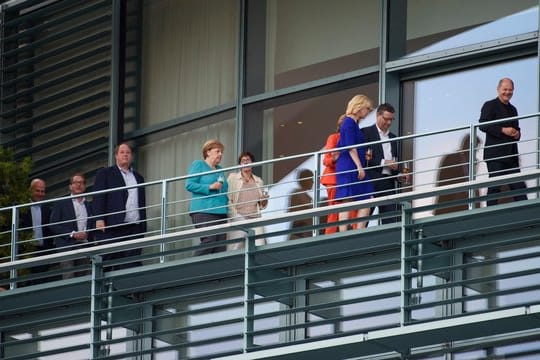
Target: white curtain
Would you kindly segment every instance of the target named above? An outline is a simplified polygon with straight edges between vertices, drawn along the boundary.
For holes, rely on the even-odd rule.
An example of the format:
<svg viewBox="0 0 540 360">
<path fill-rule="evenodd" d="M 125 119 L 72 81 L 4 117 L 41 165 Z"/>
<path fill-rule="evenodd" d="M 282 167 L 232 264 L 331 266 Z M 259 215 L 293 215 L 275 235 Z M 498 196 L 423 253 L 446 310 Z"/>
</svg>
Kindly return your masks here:
<svg viewBox="0 0 540 360">
<path fill-rule="evenodd" d="M 236 0 L 147 0 L 144 5 L 142 57 L 142 114 L 141 123 L 143 127 L 176 118 L 180 116 L 207 109 L 221 104 L 233 102 L 236 98 L 238 17 L 238 5 Z"/>
<path fill-rule="evenodd" d="M 142 58 L 141 127 L 146 127 L 223 104 L 234 102 L 236 98 L 237 66 L 238 4 L 237 0 L 147 0 L 144 4 Z M 224 166 L 234 165 L 235 119 L 214 121 L 210 118 L 201 121 L 200 125 L 180 127 L 170 130 L 171 136 L 144 146 L 138 149 L 137 167 L 148 181 L 163 179 L 184 175 L 193 160 L 202 158 L 201 146 L 207 139 L 216 138 L 225 144 Z M 190 198 L 184 189 L 184 182 L 169 186 L 169 198 L 178 201 Z M 159 230 L 160 207 L 148 208 L 148 217 L 155 219 L 149 222 L 149 230 Z M 147 189 L 147 205 L 159 205 L 161 190 L 159 186 Z M 189 217 L 181 214 L 168 219 L 167 227 L 174 228 L 191 223 Z M 189 203 L 178 202 L 168 208 L 171 214 L 187 213 Z"/>
<path fill-rule="evenodd" d="M 222 167 L 235 166 L 237 154 L 234 153 L 235 135 L 235 118 L 200 127 L 144 146 L 138 149 L 138 166 L 147 181 L 167 179 L 185 175 L 192 161 L 202 158 L 202 144 L 209 139 L 219 139 L 225 146 L 224 156 L 222 162 Z M 167 210 L 170 216 L 167 220 L 167 228 L 173 230 L 179 230 L 192 223 L 188 215 L 189 201 L 191 194 L 185 191 L 185 181 L 178 181 L 168 186 L 168 201 L 169 205 Z M 161 187 L 153 186 L 146 190 L 148 211 L 146 216 L 151 219 L 148 223 L 148 231 L 156 231 L 160 230 L 161 212 L 160 204 L 161 200 Z M 188 244 L 177 244 L 176 247 L 183 247 Z M 197 244 L 199 239 L 193 239 Z"/>
</svg>

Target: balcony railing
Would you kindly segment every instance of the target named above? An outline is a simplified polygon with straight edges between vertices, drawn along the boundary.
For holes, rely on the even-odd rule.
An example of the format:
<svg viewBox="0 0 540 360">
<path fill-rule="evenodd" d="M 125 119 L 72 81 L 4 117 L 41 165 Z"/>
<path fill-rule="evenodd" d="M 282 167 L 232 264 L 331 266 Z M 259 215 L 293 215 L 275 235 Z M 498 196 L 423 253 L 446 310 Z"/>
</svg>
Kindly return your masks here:
<svg viewBox="0 0 540 360">
<path fill-rule="evenodd" d="M 539 259 L 540 254 L 537 141 L 534 137 L 534 151 L 520 154 L 536 159 L 522 168 L 522 173 L 491 178 L 477 169 L 477 151 L 467 152 L 467 160 L 451 166 L 469 166 L 469 178 L 445 178 L 449 184 L 439 186 L 425 174 L 441 171 L 421 166 L 428 157 L 403 158 L 412 163 L 412 181 L 394 195 L 325 207 L 320 185 L 320 158 L 325 151 L 251 164 L 255 169 L 296 158 L 312 162 L 314 190 L 307 190 L 313 199 L 310 209 L 292 211 L 287 205 L 292 180 L 270 185 L 270 202 L 287 204 L 270 208 L 261 218 L 195 229 L 187 222 L 189 196 L 178 195 L 188 176 L 145 183 L 148 196 L 148 233 L 139 239 L 113 243 L 102 243 L 83 249 L 63 249 L 55 254 L 17 253 L 19 240 L 18 213 L 28 204 L 1 209 L 12 214 L 11 245 L 11 258 L 0 265 L 0 273 L 9 274 L 9 290 L 1 293 L 0 328 L 4 335 L 0 343 L 5 358 L 24 359 L 64 353 L 91 359 L 147 356 L 200 359 L 234 356 L 238 359 L 273 358 L 303 359 L 316 351 L 337 359 L 363 355 L 408 354 L 416 358 L 471 351 L 496 353 L 511 343 L 534 348 L 540 300 Z M 399 214 L 373 214 L 365 218 L 346 220 L 345 225 L 368 220 L 369 227 L 324 235 L 326 215 L 387 203 L 400 203 Z M 244 249 L 194 257 L 192 251 L 201 248 L 198 237 L 238 229 L 247 235 L 226 242 L 244 242 Z M 490 186 L 500 186 L 518 181 L 527 181 L 527 189 L 500 193 L 501 198 L 525 193 L 530 200 L 484 207 L 486 201 L 493 198 L 483 191 Z M 90 273 L 67 280 L 57 280 L 65 271 L 53 266 L 45 273 L 28 273 L 28 269 L 80 258 L 90 259 L 88 264 L 70 270 Z M 397 138 L 402 144 L 442 133 L 469 131 L 469 139 L 476 139 L 476 127 L 464 128 Z M 141 256 L 103 262 L 104 254 L 142 247 Z M 107 271 L 116 263 L 142 262 L 141 266 L 115 271 Z M 378 222 L 386 216 L 399 216 L 401 221 L 378 226 Z M 284 242 L 294 232 L 309 232 L 312 236 Z M 292 222 L 308 218 L 311 224 L 291 229 Z M 256 239 L 264 237 L 268 245 L 255 246 Z M 262 225 L 264 234 L 255 234 L 252 229 Z M 538 114 L 520 119 L 537 121 Z M 469 148 L 482 149 L 472 140 Z M 50 281 L 30 286 L 40 279 Z M 429 154 L 429 158 L 445 154 Z"/>
</svg>

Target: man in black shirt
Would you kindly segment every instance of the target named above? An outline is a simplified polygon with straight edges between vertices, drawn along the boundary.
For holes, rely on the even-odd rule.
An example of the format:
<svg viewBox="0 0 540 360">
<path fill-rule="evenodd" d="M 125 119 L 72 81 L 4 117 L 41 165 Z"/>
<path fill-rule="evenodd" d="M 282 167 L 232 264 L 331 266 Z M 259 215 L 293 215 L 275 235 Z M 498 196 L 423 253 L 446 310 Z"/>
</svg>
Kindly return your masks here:
<svg viewBox="0 0 540 360">
<path fill-rule="evenodd" d="M 486 133 L 486 139 L 484 151 L 484 156 L 490 177 L 498 176 L 516 173 L 520 172 L 519 158 L 517 142 L 520 140 L 521 134 L 518 120 L 515 119 L 493 124 L 480 125 L 480 130 Z M 485 102 L 481 110 L 480 123 L 499 119 L 515 117 L 518 115 L 517 109 L 509 102 L 513 95 L 514 88 L 514 84 L 512 80 L 508 78 L 504 78 L 499 81 L 497 88 L 498 95 L 495 99 Z M 507 184 L 511 190 L 524 189 L 526 186 L 524 182 Z M 500 186 L 488 187 L 488 195 L 495 194 L 501 192 Z M 514 196 L 514 201 L 526 200 L 527 196 L 524 194 Z M 497 205 L 497 199 L 492 199 L 487 202 L 488 206 Z"/>
</svg>

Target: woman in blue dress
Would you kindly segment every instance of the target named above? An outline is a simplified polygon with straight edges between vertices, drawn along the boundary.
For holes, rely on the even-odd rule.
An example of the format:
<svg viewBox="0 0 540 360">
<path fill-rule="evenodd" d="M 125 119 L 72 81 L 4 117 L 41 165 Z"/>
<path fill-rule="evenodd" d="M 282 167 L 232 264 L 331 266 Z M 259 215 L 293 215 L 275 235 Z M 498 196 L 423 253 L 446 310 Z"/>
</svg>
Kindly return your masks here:
<svg viewBox="0 0 540 360">
<path fill-rule="evenodd" d="M 364 146 L 341 151 L 336 163 L 336 180 L 337 184 L 335 202 L 344 202 L 361 200 L 371 198 L 374 191 L 373 187 L 364 169 L 366 165 L 365 150 Z M 352 145 L 359 145 L 364 143 L 364 138 L 362 133 L 359 128 L 359 122 L 367 116 L 373 109 L 373 103 L 366 95 L 356 95 L 349 101 L 346 112 L 346 117 L 340 127 L 340 139 L 337 147 L 344 147 Z M 358 209 L 358 217 L 362 218 L 370 215 L 370 207 Z M 349 219 L 349 211 L 339 212 L 339 220 L 344 221 Z M 347 231 L 347 224 L 339 225 L 340 231 Z M 368 222 L 364 222 L 358 223 L 357 228 L 364 228 Z"/>
</svg>

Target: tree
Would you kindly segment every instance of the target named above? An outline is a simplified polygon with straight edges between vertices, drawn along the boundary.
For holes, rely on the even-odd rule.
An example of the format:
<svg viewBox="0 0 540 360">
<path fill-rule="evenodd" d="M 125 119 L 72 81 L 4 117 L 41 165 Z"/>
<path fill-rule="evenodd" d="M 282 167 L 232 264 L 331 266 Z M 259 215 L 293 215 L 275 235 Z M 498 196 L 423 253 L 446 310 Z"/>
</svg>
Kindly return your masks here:
<svg viewBox="0 0 540 360">
<path fill-rule="evenodd" d="M 32 161 L 28 156 L 21 161 L 16 161 L 13 150 L 2 147 L 0 147 L 0 209 L 19 204 L 27 203 L 30 196 L 28 182 L 29 177 L 32 167 Z M 12 214 L 10 209 L 0 210 L 0 262 L 10 261 L 11 247 L 11 232 Z M 34 250 L 34 245 L 27 241 L 23 241 L 31 238 L 31 231 L 17 233 L 19 241 L 21 241 L 18 249 L 21 254 L 28 253 Z M 5 279 L 8 274 L 0 274 L 0 278 Z"/>
</svg>

